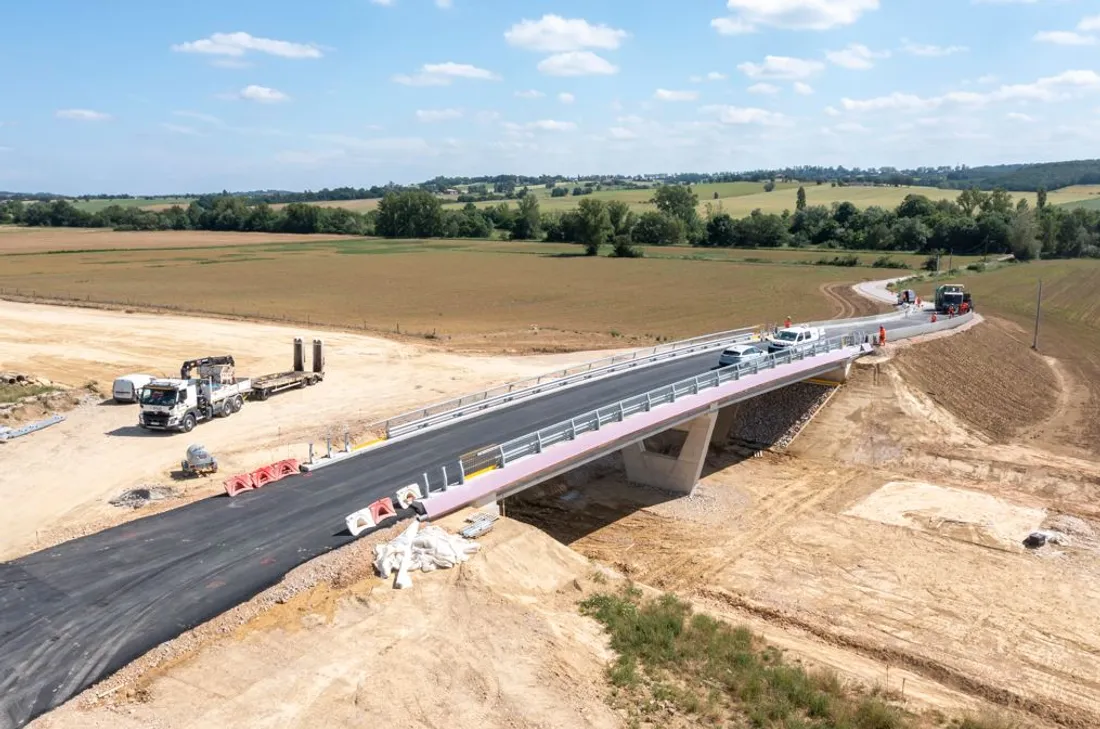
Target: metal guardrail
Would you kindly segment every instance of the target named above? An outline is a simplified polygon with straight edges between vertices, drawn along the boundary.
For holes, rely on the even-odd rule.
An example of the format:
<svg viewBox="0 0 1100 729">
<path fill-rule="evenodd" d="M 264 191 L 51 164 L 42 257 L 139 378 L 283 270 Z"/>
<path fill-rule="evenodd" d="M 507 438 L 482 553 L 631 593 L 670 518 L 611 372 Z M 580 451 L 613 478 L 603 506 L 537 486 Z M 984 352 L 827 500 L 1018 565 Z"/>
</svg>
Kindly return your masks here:
<svg viewBox="0 0 1100 729">
<path fill-rule="evenodd" d="M 546 448 L 596 430 L 607 424 L 619 422 L 639 412 L 647 412 L 655 406 L 674 402 L 681 397 L 698 393 L 764 370 L 867 342 L 870 338 L 864 332 L 854 333 L 822 340 L 810 346 L 774 353 L 753 361 L 714 370 L 600 408 L 496 446 L 463 456 L 449 467 L 443 465 L 435 475 L 424 471 L 421 478 L 422 490 L 426 498 L 465 483 L 467 474 L 504 467 L 519 458 L 540 453 Z"/>
<path fill-rule="evenodd" d="M 655 346 L 605 358 L 555 372 L 506 384 L 481 392 L 442 402 L 396 416 L 369 426 L 369 430 L 385 432 L 387 438 L 396 437 L 508 402 L 542 393 L 551 388 L 563 387 L 597 376 L 679 355 L 721 347 L 750 339 L 758 327 L 746 327 Z"/>
</svg>

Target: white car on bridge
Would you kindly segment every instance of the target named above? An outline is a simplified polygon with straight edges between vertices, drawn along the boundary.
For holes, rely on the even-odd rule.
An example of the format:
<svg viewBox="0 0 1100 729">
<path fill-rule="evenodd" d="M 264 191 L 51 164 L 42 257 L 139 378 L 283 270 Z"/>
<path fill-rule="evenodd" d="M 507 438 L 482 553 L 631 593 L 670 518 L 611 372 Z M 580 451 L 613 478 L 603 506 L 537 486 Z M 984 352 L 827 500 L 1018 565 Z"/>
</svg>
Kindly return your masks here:
<svg viewBox="0 0 1100 729">
<path fill-rule="evenodd" d="M 738 344 L 730 347 L 723 351 L 719 358 L 719 367 L 724 367 L 753 361 L 765 357 L 766 353 L 757 347 L 750 344 Z"/>
</svg>

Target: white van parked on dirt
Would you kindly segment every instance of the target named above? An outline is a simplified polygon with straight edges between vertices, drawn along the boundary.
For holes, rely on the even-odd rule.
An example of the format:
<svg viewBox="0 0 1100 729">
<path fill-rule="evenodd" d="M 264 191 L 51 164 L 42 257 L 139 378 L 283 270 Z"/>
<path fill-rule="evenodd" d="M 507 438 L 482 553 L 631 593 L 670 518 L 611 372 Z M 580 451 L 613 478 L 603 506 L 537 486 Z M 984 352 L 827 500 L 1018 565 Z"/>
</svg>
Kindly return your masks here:
<svg viewBox="0 0 1100 729">
<path fill-rule="evenodd" d="M 155 379 L 153 376 L 144 374 L 130 374 L 117 378 L 114 382 L 112 388 L 112 393 L 114 401 L 118 403 L 133 403 L 138 401 L 140 397 L 140 393 L 143 388 Z"/>
</svg>

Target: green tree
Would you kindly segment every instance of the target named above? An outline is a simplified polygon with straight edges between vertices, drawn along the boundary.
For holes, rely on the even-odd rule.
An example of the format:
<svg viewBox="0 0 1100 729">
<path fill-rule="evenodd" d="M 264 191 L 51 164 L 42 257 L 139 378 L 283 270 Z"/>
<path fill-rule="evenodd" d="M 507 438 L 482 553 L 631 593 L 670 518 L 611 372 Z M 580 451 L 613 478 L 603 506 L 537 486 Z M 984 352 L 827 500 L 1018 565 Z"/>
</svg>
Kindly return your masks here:
<svg viewBox="0 0 1100 729">
<path fill-rule="evenodd" d="M 636 215 L 630 208 L 629 204 L 621 200 L 613 200 L 606 203 L 607 207 L 608 213 L 613 229 L 612 235 L 616 238 L 624 236 L 629 239 L 636 222 Z"/>
<path fill-rule="evenodd" d="M 776 185 L 774 180 L 769 179 L 764 184 L 763 188 L 765 192 L 771 192 L 775 190 Z"/>
<path fill-rule="evenodd" d="M 707 244 L 716 247 L 736 247 L 740 241 L 740 230 L 735 220 L 727 213 L 720 213 L 711 217 L 707 224 Z"/>
<path fill-rule="evenodd" d="M 1014 215 L 1008 227 L 1007 241 L 1010 250 L 1017 260 L 1026 261 L 1037 258 L 1040 250 L 1040 244 L 1037 238 L 1037 228 L 1032 214 L 1027 211 Z"/>
<path fill-rule="evenodd" d="M 659 246 L 676 245 L 682 243 L 684 239 L 684 225 L 681 220 L 669 214 L 655 211 L 647 211 L 640 216 L 632 231 L 632 238 L 638 244 Z"/>
<path fill-rule="evenodd" d="M 924 250 L 928 242 L 931 232 L 919 218 L 902 216 L 894 226 L 892 232 L 896 248 L 900 250 L 917 251 Z"/>
<path fill-rule="evenodd" d="M 306 234 L 318 232 L 322 209 L 315 205 L 297 202 L 288 204 L 283 213 L 283 231 L 290 233 Z"/>
<path fill-rule="evenodd" d="M 988 199 L 988 195 L 979 190 L 976 186 L 972 186 L 959 194 L 956 201 L 959 206 L 966 215 L 973 215 L 985 209 Z"/>
<path fill-rule="evenodd" d="M 749 247 L 778 247 L 787 243 L 790 237 L 789 229 L 780 216 L 773 214 L 766 214 L 756 208 L 748 217 L 737 222 L 743 244 Z"/>
<path fill-rule="evenodd" d="M 835 205 L 832 214 L 833 219 L 839 225 L 843 227 L 850 227 L 858 220 L 860 213 L 859 209 L 851 202 L 846 201 Z"/>
<path fill-rule="evenodd" d="M 1039 187 L 1036 192 L 1037 196 L 1036 208 L 1038 211 L 1042 211 L 1046 208 L 1047 202 L 1047 192 L 1045 188 Z"/>
<path fill-rule="evenodd" d="M 686 225 L 690 225 L 697 217 L 696 207 L 699 201 L 696 193 L 689 186 L 673 185 L 662 185 L 655 190 L 653 201 L 659 211 L 673 216 L 679 219 Z"/>
<path fill-rule="evenodd" d="M 606 243 L 613 230 L 607 207 L 602 200 L 586 198 L 579 203 L 578 210 L 580 218 L 580 232 L 581 242 L 585 245 L 586 255 L 593 256 L 598 255 L 601 246 Z"/>
<path fill-rule="evenodd" d="M 613 246 L 611 256 L 617 258 L 639 258 L 644 257 L 644 252 L 640 249 L 634 246 L 632 241 L 629 235 L 615 235 L 612 242 Z"/>
<path fill-rule="evenodd" d="M 998 187 L 991 192 L 986 201 L 983 211 L 1003 214 L 1009 214 L 1012 210 L 1012 197 L 1005 189 Z"/>
<path fill-rule="evenodd" d="M 804 211 L 807 205 L 805 187 L 800 186 L 797 191 L 796 198 L 796 211 Z"/>
<path fill-rule="evenodd" d="M 273 232 L 279 228 L 279 215 L 265 202 L 261 202 L 250 209 L 247 217 L 244 222 L 244 229 L 257 232 Z"/>
<path fill-rule="evenodd" d="M 515 218 L 512 225 L 511 238 L 519 240 L 534 239 L 538 238 L 541 233 L 540 228 L 540 216 L 537 196 L 524 194 L 521 198 Z"/>
<path fill-rule="evenodd" d="M 423 190 L 405 190 L 398 192 L 389 192 L 381 200 L 377 209 L 376 233 L 381 236 L 395 238 L 422 238 L 439 236 L 443 231 L 443 213 L 440 199 L 431 193 Z"/>
<path fill-rule="evenodd" d="M 899 218 L 921 218 L 930 215 L 934 209 L 934 205 L 926 196 L 917 194 L 907 194 L 903 201 L 898 207 L 896 213 Z"/>
</svg>

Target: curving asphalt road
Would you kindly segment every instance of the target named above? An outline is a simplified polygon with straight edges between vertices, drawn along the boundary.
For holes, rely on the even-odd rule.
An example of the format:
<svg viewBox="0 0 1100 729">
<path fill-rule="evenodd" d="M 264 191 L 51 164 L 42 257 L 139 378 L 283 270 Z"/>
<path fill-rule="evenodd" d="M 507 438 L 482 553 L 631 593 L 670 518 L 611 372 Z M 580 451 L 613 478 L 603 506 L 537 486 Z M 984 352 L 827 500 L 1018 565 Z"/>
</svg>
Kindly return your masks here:
<svg viewBox="0 0 1100 729">
<path fill-rule="evenodd" d="M 314 472 L 293 477 L 235 498 L 214 497 L 135 521 L 0 564 L 0 729 L 17 729 L 158 645 L 220 614 L 278 582 L 290 569 L 353 540 L 342 525 L 345 515 L 415 480 L 423 472 L 453 462 L 462 454 L 543 428 L 572 416 L 710 370 L 718 353 L 707 353 L 629 371 L 456 422 Z M 887 323 L 889 329 L 913 324 L 912 319 Z M 828 327 L 835 334 L 852 330 L 847 324 Z M 411 510 L 397 515 L 408 519 Z M 877 332 L 878 324 L 864 329 Z"/>
</svg>

